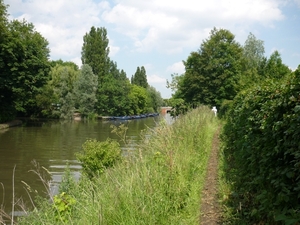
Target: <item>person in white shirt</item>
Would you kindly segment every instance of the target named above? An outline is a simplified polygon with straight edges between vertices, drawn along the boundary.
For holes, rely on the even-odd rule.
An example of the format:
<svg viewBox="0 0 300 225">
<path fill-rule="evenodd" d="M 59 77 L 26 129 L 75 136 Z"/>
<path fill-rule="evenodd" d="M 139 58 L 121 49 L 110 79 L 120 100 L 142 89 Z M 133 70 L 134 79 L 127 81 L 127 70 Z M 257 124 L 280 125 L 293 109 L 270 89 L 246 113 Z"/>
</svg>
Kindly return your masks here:
<svg viewBox="0 0 300 225">
<path fill-rule="evenodd" d="M 217 110 L 216 106 L 213 106 L 212 110 L 214 113 L 216 117 L 217 114 Z"/>
</svg>

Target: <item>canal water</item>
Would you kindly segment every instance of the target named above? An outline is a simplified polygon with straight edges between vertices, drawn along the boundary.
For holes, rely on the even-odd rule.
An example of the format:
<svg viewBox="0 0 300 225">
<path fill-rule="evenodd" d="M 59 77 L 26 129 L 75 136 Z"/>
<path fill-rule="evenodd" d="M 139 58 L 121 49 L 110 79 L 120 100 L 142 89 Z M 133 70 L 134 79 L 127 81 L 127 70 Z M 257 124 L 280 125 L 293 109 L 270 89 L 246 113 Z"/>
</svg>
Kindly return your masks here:
<svg viewBox="0 0 300 225">
<path fill-rule="evenodd" d="M 117 136 L 111 132 L 111 125 L 119 125 L 124 122 L 128 127 L 127 136 L 131 139 L 133 144 L 138 142 L 141 139 L 140 134 L 141 130 L 156 127 L 161 119 L 170 119 L 160 116 L 127 121 L 104 121 L 100 120 L 96 121 L 40 121 L 25 121 L 22 126 L 14 127 L 0 131 L 0 207 L 5 208 L 6 211 L 11 209 L 12 197 L 14 188 L 15 202 L 21 198 L 26 204 L 30 205 L 28 194 L 33 197 L 37 193 L 44 195 L 46 191 L 38 175 L 31 171 L 36 169 L 35 165 L 39 166 L 41 172 L 49 171 L 52 179 L 51 186 L 51 191 L 55 192 L 64 172 L 67 163 L 69 163 L 72 174 L 77 180 L 80 175 L 80 171 L 81 167 L 74 154 L 82 150 L 81 146 L 89 138 L 95 139 L 102 142 L 108 138 L 119 140 Z M 129 148 L 120 142 L 123 149 Z M 50 179 L 46 172 L 45 178 Z"/>
</svg>

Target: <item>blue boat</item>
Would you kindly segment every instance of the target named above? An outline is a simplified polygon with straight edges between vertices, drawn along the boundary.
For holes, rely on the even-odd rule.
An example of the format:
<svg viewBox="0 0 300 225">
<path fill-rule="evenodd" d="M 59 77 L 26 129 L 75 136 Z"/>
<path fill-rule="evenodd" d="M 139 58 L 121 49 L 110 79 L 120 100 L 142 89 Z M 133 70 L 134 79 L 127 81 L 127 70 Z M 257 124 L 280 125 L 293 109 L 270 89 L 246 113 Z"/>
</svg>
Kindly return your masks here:
<svg viewBox="0 0 300 225">
<path fill-rule="evenodd" d="M 139 119 L 149 117 L 154 117 L 159 115 L 159 113 L 150 113 L 146 114 L 137 115 L 129 116 L 116 116 L 110 117 L 114 120 L 124 120 Z"/>
<path fill-rule="evenodd" d="M 128 120 L 133 119 L 129 116 L 114 116 L 114 118 L 113 116 L 114 120 Z"/>
</svg>

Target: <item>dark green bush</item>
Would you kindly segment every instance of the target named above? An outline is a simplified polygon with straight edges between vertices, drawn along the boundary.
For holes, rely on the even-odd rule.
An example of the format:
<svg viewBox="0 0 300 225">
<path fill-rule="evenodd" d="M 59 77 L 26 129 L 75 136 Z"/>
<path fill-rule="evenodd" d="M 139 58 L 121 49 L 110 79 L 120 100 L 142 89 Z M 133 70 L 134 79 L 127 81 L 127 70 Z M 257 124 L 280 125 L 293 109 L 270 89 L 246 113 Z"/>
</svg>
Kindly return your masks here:
<svg viewBox="0 0 300 225">
<path fill-rule="evenodd" d="M 224 128 L 225 154 L 235 174 L 231 176 L 231 181 L 235 190 L 231 198 L 239 205 L 239 213 L 250 221 L 280 222 L 294 224 L 300 220 L 300 67 L 291 76 L 280 81 L 268 80 L 262 84 L 241 93 L 235 99 L 228 115 L 228 121 Z"/>
</svg>

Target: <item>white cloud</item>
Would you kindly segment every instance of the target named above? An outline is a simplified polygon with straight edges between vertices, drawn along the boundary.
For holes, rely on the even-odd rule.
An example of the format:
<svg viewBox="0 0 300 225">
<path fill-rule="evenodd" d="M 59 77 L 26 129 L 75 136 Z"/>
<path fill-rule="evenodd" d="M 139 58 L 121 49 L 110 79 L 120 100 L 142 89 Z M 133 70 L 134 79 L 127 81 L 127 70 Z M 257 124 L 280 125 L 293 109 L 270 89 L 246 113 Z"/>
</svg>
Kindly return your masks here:
<svg viewBox="0 0 300 225">
<path fill-rule="evenodd" d="M 149 76 L 147 76 L 147 79 L 148 83 L 152 84 L 153 83 L 166 83 L 166 79 L 159 76 L 155 74 Z"/>
<path fill-rule="evenodd" d="M 106 10 L 102 18 L 107 22 L 115 25 L 116 29 L 124 35 L 128 36 L 134 41 L 134 45 L 137 51 L 145 52 L 152 51 L 153 49 L 171 54 L 181 52 L 183 47 L 199 44 L 199 40 L 207 37 L 207 30 L 211 30 L 212 26 L 231 28 L 235 28 L 239 25 L 241 29 L 254 23 L 259 23 L 268 26 L 272 26 L 274 21 L 282 20 L 284 17 L 279 7 L 281 1 L 271 0 L 216 0 L 206 1 L 188 0 L 184 1 L 162 0 L 144 1 L 122 0 L 109 10 Z"/>
<path fill-rule="evenodd" d="M 10 5 L 9 10 L 10 14 L 17 15 L 13 18 L 20 19 L 24 18 L 28 21 L 33 23 L 37 31 L 41 33 L 49 42 L 49 46 L 51 50 L 51 58 L 59 58 L 68 59 L 76 57 L 80 55 L 84 34 L 89 31 L 90 27 L 99 23 L 100 21 L 100 14 L 109 7 L 106 1 L 97 4 L 91 0 L 84 1 L 78 0 L 73 0 L 71 5 L 68 0 L 53 0 L 49 1 L 33 0 L 29 1 L 9 0 L 6 3 Z"/>
<path fill-rule="evenodd" d="M 176 73 L 181 74 L 185 72 L 185 68 L 183 62 L 181 61 L 179 62 L 177 62 L 173 64 L 167 68 L 167 72 L 174 73 Z"/>
</svg>

